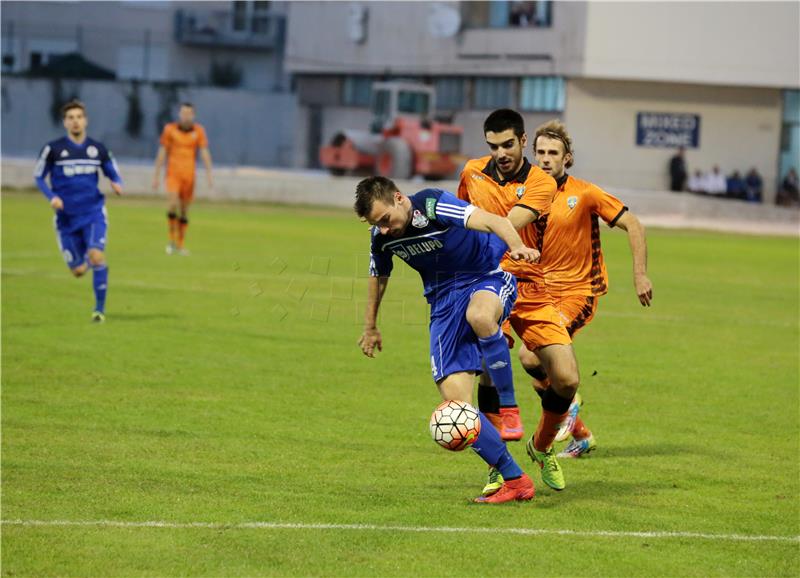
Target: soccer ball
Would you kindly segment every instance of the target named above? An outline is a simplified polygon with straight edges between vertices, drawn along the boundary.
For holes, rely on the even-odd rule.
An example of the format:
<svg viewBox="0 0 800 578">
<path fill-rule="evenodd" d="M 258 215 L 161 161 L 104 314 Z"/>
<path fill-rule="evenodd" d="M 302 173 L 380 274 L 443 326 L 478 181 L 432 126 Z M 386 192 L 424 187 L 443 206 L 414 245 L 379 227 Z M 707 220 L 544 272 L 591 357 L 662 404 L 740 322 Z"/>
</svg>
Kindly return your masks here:
<svg viewBox="0 0 800 578">
<path fill-rule="evenodd" d="M 453 451 L 461 451 L 476 441 L 480 431 L 481 424 L 478 411 L 471 405 L 461 401 L 451 400 L 446 400 L 435 409 L 430 419 L 430 431 L 435 442 L 444 448 Z"/>
</svg>

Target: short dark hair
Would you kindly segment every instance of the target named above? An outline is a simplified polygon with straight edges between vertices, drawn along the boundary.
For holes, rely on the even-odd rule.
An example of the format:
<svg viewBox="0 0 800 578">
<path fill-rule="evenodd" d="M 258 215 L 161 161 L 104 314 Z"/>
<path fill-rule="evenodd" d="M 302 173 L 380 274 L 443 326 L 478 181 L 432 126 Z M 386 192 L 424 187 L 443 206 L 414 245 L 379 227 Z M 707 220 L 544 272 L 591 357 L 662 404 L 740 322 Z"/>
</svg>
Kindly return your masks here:
<svg viewBox="0 0 800 578">
<path fill-rule="evenodd" d="M 521 137 L 525 132 L 524 121 L 522 116 L 517 111 L 510 109 L 499 109 L 492 112 L 486 119 L 484 123 L 484 133 L 491 132 L 499 133 L 513 128 L 514 133 L 517 137 Z"/>
<path fill-rule="evenodd" d="M 86 115 L 86 110 L 85 106 L 80 100 L 73 99 L 66 103 L 61 107 L 61 111 L 62 119 L 66 117 L 67 112 L 74 109 L 79 109 Z"/>
<path fill-rule="evenodd" d="M 385 177 L 378 176 L 374 176 L 361 180 L 356 187 L 354 209 L 357 215 L 364 220 L 371 211 L 374 201 L 380 200 L 388 204 L 393 203 L 394 193 L 399 190 L 393 181 Z"/>
<path fill-rule="evenodd" d="M 193 103 L 186 101 L 187 102 L 182 102 L 180 105 L 180 107 L 187 107 L 193 109 L 195 108 L 193 104 Z"/>
</svg>

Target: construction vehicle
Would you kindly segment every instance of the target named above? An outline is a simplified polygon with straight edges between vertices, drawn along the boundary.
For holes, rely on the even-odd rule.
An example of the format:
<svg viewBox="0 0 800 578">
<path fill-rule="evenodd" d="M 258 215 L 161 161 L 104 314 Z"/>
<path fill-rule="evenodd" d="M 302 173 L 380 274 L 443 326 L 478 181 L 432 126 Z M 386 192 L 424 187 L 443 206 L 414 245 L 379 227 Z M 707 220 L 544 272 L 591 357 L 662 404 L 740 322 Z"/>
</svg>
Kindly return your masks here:
<svg viewBox="0 0 800 578">
<path fill-rule="evenodd" d="M 429 86 L 412 82 L 393 81 L 389 82 L 377 82 L 372 85 L 372 109 L 374 116 L 370 131 L 346 130 L 336 134 L 329 145 L 320 149 L 320 163 L 334 175 L 353 174 L 376 174 L 392 178 L 405 179 L 417 175 L 430 179 L 440 179 L 454 176 L 466 159 L 460 152 L 463 129 L 455 125 L 431 119 L 431 111 L 435 110 L 435 90 Z"/>
</svg>

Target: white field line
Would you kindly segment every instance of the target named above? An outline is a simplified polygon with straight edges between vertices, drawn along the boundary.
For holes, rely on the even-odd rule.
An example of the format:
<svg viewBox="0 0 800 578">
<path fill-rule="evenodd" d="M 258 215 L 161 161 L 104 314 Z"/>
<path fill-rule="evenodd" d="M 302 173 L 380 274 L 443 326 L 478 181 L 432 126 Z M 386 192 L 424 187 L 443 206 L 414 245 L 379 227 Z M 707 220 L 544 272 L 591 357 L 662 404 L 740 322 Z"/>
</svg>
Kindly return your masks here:
<svg viewBox="0 0 800 578">
<path fill-rule="evenodd" d="M 773 542 L 789 542 L 800 543 L 800 536 L 725 534 L 691 532 L 575 530 L 556 529 L 453 527 L 405 526 L 362 524 L 290 523 L 257 522 L 223 523 L 197 522 L 141 521 L 88 520 L 84 521 L 62 520 L 2 520 L 0 524 L 7 526 L 42 527 L 94 527 L 183 529 L 244 530 L 258 529 L 265 530 L 323 530 L 346 531 L 383 531 L 396 532 L 468 534 L 472 533 L 526 535 L 550 535 L 580 537 L 636 538 L 655 539 L 667 538 L 690 539 L 701 539 L 718 541 Z"/>
</svg>

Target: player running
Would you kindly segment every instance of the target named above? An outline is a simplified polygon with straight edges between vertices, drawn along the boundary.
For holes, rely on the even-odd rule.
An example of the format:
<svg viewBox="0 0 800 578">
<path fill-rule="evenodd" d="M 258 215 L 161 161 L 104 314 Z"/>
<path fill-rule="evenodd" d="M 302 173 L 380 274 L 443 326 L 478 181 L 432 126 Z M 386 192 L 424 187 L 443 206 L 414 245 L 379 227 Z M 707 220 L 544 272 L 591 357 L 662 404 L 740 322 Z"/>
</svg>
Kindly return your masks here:
<svg viewBox="0 0 800 578">
<path fill-rule="evenodd" d="M 597 310 L 598 298 L 608 292 L 608 278 L 601 248 L 599 218 L 611 227 L 618 227 L 627 232 L 633 263 L 634 286 L 641 306 L 650 306 L 653 297 L 652 284 L 647 275 L 647 247 L 644 227 L 620 200 L 593 184 L 565 173 L 575 163 L 572 142 L 565 126 L 555 119 L 540 126 L 535 133 L 533 149 L 537 165 L 556 180 L 558 187 L 547 222 L 540 266 L 544 273 L 546 292 L 551 296 L 571 338 L 592 320 Z M 560 442 L 572 435 L 574 440 L 557 456 L 575 458 L 596 449 L 594 437 L 579 415 L 580 400 L 578 396 L 570 407 L 568 418 L 555 439 Z M 539 356 L 523 345 L 519 353 L 524 369 L 533 376 L 534 386 L 540 394 L 550 386 L 550 380 Z"/>
<path fill-rule="evenodd" d="M 184 243 L 188 221 L 189 206 L 193 200 L 195 180 L 196 159 L 198 151 L 205 167 L 209 190 L 213 188 L 212 163 L 205 130 L 200 124 L 195 122 L 195 110 L 193 104 L 186 102 L 180 105 L 178 121 L 166 124 L 160 138 L 160 145 L 155 162 L 155 171 L 152 187 L 157 191 L 159 187 L 161 168 L 166 160 L 167 165 L 165 184 L 168 200 L 169 243 L 166 248 L 167 254 L 189 255 L 188 250 L 184 248 Z"/>
<path fill-rule="evenodd" d="M 84 103 L 74 100 L 63 106 L 61 111 L 66 135 L 45 145 L 40 153 L 34 172 L 35 182 L 55 211 L 55 226 L 59 248 L 68 266 L 75 277 L 82 277 L 91 266 L 93 273 L 93 285 L 95 304 L 91 319 L 96 323 L 104 322 L 108 280 L 108 268 L 105 256 L 108 223 L 103 194 L 98 188 L 98 169 L 102 171 L 111 181 L 111 187 L 118 196 L 123 194 L 122 181 L 112 154 L 102 143 L 88 137 L 86 131 L 88 123 Z M 46 182 L 49 175 L 50 185 Z"/>
<path fill-rule="evenodd" d="M 539 266 L 529 263 L 503 260 L 502 267 L 515 275 L 518 283 L 518 298 L 509 318 L 511 326 L 529 350 L 535 351 L 550 376 L 550 387 L 543 392 L 541 401 L 542 411 L 537 428 L 527 443 L 527 451 L 532 460 L 539 465 L 543 481 L 554 490 L 563 490 L 566 486 L 565 478 L 556 458 L 553 442 L 577 391 L 579 383 L 579 372 L 570 337 L 551 299 L 544 290 L 544 277 Z M 539 168 L 531 165 L 524 155 L 527 138 L 521 114 L 509 109 L 499 109 L 490 114 L 484 124 L 484 135 L 492 155 L 469 161 L 462 172 L 458 194 L 460 198 L 495 214 L 507 216 L 526 243 L 541 249 L 546 217 L 557 188 L 554 179 Z M 479 410 L 486 412 L 503 411 L 504 399 L 485 377 L 479 388 Z M 503 486 L 502 473 L 492 468 L 483 493 L 489 496 Z"/>
<path fill-rule="evenodd" d="M 374 357 L 376 350 L 382 350 L 382 338 L 376 324 L 378 312 L 393 266 L 392 257 L 397 256 L 420 273 L 430 309 L 430 349 L 432 374 L 442 398 L 471 403 L 474 377 L 481 369 L 482 358 L 499 388 L 513 386 L 510 355 L 500 325 L 512 307 L 516 294 L 515 278 L 499 268 L 500 257 L 508 250 L 509 258 L 532 262 L 539 258 L 539 252 L 526 246 L 507 219 L 481 210 L 442 190 L 425 189 L 409 197 L 402 194 L 391 180 L 381 177 L 370 177 L 357 185 L 354 209 L 358 216 L 372 225 L 370 272 L 364 331 L 358 343 L 366 357 Z M 476 497 L 475 502 L 494 503 L 532 499 L 535 492 L 533 483 L 511 456 L 497 430 L 482 412 L 480 433 L 472 447 L 481 458 L 502 473 L 505 482 L 494 495 Z"/>
</svg>

